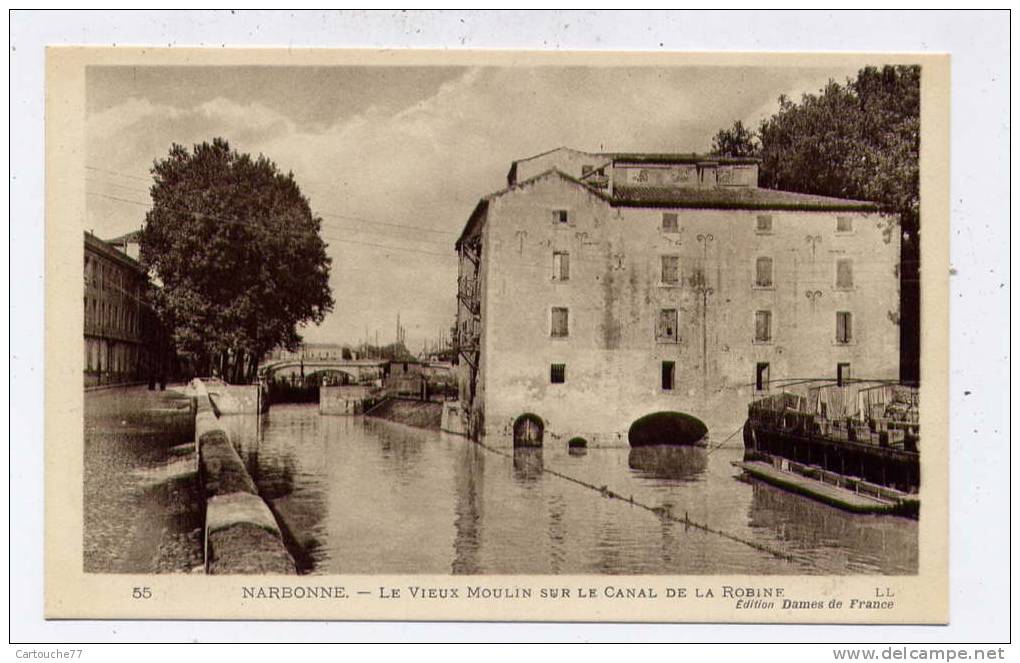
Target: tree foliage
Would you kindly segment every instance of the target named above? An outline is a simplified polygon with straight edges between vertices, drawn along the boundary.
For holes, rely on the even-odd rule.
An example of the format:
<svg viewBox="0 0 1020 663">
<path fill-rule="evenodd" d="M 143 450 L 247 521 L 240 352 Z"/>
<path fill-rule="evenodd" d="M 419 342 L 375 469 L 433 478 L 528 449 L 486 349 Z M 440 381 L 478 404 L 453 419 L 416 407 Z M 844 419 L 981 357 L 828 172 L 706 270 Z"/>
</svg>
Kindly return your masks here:
<svg viewBox="0 0 1020 663">
<path fill-rule="evenodd" d="M 741 157 L 755 157 L 760 155 L 760 143 L 758 137 L 754 131 L 745 127 L 741 121 L 737 120 L 729 129 L 720 129 L 713 139 L 712 154 L 718 156 Z"/>
<path fill-rule="evenodd" d="M 253 378 L 259 361 L 270 349 L 282 345 L 292 349 L 301 341 L 297 325 L 321 322 L 334 305 L 329 285 L 330 261 L 320 234 L 321 219 L 314 216 L 291 173 L 283 175 L 272 161 L 261 155 L 255 158 L 231 149 L 227 141 L 219 138 L 194 146 L 192 151 L 174 143 L 166 158 L 155 161 L 151 171 L 155 181 L 150 190 L 153 206 L 147 215 L 140 242 L 142 259 L 161 284 L 154 301 L 157 314 L 171 331 L 178 350 L 191 357 L 200 372 L 216 371 L 233 382 Z"/>
<path fill-rule="evenodd" d="M 856 79 L 841 85 L 832 81 L 818 94 L 804 95 L 799 104 L 781 96 L 777 113 L 763 121 L 759 129 L 762 185 L 773 188 L 879 202 L 885 210 L 899 215 L 908 241 L 913 241 L 919 221 L 920 78 L 920 66 L 887 66 L 880 69 L 869 67 L 861 70 Z"/>
</svg>

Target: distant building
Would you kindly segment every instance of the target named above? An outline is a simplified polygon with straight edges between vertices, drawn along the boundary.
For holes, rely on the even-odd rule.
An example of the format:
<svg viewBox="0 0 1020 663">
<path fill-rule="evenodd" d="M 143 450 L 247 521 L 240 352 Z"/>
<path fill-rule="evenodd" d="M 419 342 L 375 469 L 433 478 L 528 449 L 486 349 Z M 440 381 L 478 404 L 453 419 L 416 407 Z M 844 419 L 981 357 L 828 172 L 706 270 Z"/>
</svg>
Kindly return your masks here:
<svg viewBox="0 0 1020 663">
<path fill-rule="evenodd" d="M 342 344 L 328 343 L 302 343 L 293 351 L 282 348 L 275 348 L 263 358 L 262 363 L 291 359 L 322 360 L 356 359 L 356 353 L 351 351 L 349 347 Z"/>
<path fill-rule="evenodd" d="M 518 422 L 539 420 L 547 444 L 579 435 L 593 444 L 625 444 L 632 421 L 660 409 L 686 412 L 711 423 L 740 425 L 752 396 L 781 386 L 783 381 L 810 378 L 894 378 L 898 377 L 899 237 L 892 219 L 871 203 L 758 188 L 758 162 L 744 158 L 719 158 L 685 154 L 596 154 L 561 148 L 512 163 L 505 188 L 480 199 L 456 244 L 459 255 L 457 340 L 460 399 L 472 433 L 511 439 Z"/>
<path fill-rule="evenodd" d="M 84 385 L 91 386 L 165 379 L 168 368 L 162 335 L 155 317 L 147 301 L 149 280 L 147 272 L 135 258 L 112 245 L 87 232 L 84 236 Z M 123 247 L 127 243 L 124 237 L 118 239 Z"/>
</svg>

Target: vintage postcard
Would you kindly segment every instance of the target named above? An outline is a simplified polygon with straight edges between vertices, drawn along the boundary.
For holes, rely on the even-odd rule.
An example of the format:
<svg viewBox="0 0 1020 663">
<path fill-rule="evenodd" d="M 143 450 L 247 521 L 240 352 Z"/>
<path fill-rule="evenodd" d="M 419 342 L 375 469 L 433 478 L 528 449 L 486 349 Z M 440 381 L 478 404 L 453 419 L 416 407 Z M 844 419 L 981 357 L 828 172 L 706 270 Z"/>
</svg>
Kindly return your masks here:
<svg viewBox="0 0 1020 663">
<path fill-rule="evenodd" d="M 948 618 L 948 57 L 939 55 L 122 48 L 63 48 L 47 51 L 46 142 L 46 616 L 50 618 L 906 623 L 945 623 Z"/>
</svg>

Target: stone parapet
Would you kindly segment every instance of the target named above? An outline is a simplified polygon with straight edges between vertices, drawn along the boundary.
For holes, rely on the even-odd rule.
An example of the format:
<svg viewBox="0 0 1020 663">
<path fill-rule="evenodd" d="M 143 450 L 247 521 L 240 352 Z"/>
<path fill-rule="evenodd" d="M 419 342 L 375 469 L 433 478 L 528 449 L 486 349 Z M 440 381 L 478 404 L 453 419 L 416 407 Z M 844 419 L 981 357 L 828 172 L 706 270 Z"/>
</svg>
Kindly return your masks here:
<svg viewBox="0 0 1020 663">
<path fill-rule="evenodd" d="M 192 383 L 196 401 L 196 433 L 199 476 L 206 504 L 205 525 L 205 569 L 207 574 L 296 574 L 295 562 L 284 543 L 280 526 L 268 504 L 259 496 L 257 487 L 240 456 L 218 421 L 208 388 L 201 380 Z"/>
</svg>

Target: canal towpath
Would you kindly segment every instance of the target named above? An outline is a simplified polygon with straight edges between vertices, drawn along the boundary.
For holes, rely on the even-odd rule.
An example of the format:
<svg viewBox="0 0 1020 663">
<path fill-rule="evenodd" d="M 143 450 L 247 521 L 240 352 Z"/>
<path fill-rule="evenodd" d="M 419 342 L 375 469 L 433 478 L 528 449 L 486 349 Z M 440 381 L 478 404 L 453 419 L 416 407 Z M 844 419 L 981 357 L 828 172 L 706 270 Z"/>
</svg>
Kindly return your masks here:
<svg viewBox="0 0 1020 663">
<path fill-rule="evenodd" d="M 98 573 L 149 573 L 188 572 L 202 564 L 201 545 L 201 500 L 194 478 L 194 421 L 190 398 L 182 385 L 170 385 L 166 391 L 150 390 L 143 386 L 116 387 L 84 392 L 84 533 L 84 571 Z"/>
</svg>

